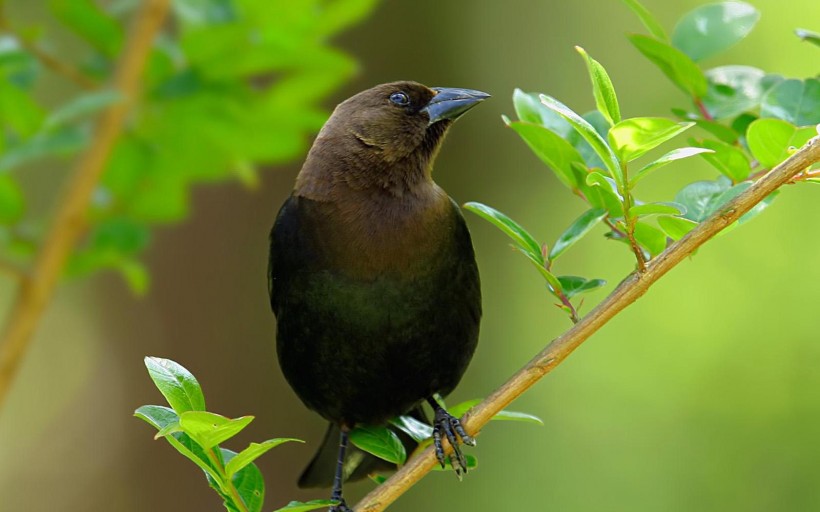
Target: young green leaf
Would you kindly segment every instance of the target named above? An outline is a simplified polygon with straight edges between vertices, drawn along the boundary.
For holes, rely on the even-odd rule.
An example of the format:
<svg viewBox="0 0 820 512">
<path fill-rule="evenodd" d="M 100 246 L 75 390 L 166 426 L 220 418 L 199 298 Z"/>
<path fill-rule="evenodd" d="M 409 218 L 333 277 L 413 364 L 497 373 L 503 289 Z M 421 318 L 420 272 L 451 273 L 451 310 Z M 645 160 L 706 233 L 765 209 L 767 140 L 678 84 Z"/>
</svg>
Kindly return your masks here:
<svg viewBox="0 0 820 512">
<path fill-rule="evenodd" d="M 780 82 L 765 93 L 761 101 L 761 109 L 760 113 L 762 118 L 769 117 L 785 120 L 798 127 L 820 124 L 820 79 L 814 78 L 809 78 L 805 80 L 788 79 Z"/>
<path fill-rule="evenodd" d="M 415 441 L 419 443 L 431 437 L 433 433 L 433 428 L 411 416 L 403 415 L 390 420 L 390 423 L 407 434 L 409 436 Z"/>
<path fill-rule="evenodd" d="M 791 147 L 800 148 L 817 133 L 813 127 L 798 128 L 786 121 L 775 119 L 758 119 L 750 124 L 746 134 L 747 145 L 752 154 L 764 168 L 772 168 L 787 158 Z"/>
<path fill-rule="evenodd" d="M 203 449 L 207 450 L 233 437 L 246 427 L 254 419 L 253 415 L 232 419 L 213 413 L 205 411 L 187 411 L 180 414 L 180 428 L 199 444 Z"/>
<path fill-rule="evenodd" d="M 677 24 L 671 38 L 672 44 L 696 61 L 709 57 L 721 52 L 735 44 L 748 35 L 760 18 L 760 14 L 752 5 L 742 2 L 733 1 L 703 5 L 687 13 Z"/>
<path fill-rule="evenodd" d="M 658 224 L 665 233 L 672 239 L 677 241 L 698 225 L 698 223 L 688 219 L 680 217 L 665 216 L 657 218 Z"/>
<path fill-rule="evenodd" d="M 554 98 L 544 95 L 540 95 L 541 102 L 546 106 L 556 112 L 567 120 L 575 129 L 592 147 L 595 152 L 601 159 L 613 178 L 621 184 L 623 183 L 623 177 L 618 159 L 612 149 L 600 135 L 592 125 L 564 104 Z"/>
<path fill-rule="evenodd" d="M 765 71 L 749 66 L 732 65 L 714 68 L 705 72 L 709 86 L 707 93 L 702 102 L 712 118 L 717 119 L 727 119 L 757 108 L 764 90 L 762 84 L 762 80 L 765 75 Z"/>
<path fill-rule="evenodd" d="M 576 149 L 583 159 L 586 164 L 583 168 L 583 172 L 576 173 L 582 176 L 591 168 L 605 169 L 606 166 L 593 147 L 583 136 L 570 125 L 570 131 L 565 137 L 568 142 Z M 610 127 L 609 123 L 600 111 L 594 110 L 584 113 L 581 117 L 590 124 L 601 137 L 605 140 Z M 553 112 L 557 116 L 559 115 Z"/>
<path fill-rule="evenodd" d="M 691 127 L 695 124 L 691 122 L 679 123 L 665 118 L 642 117 L 633 118 L 622 121 L 611 128 L 608 135 L 609 141 L 622 161 L 632 161 Z"/>
<path fill-rule="evenodd" d="M 350 441 L 359 448 L 381 459 L 397 464 L 403 464 L 407 457 L 405 449 L 399 438 L 393 431 L 386 427 L 359 426 L 350 431 Z"/>
<path fill-rule="evenodd" d="M 606 281 L 602 279 L 588 279 L 578 276 L 560 276 L 559 279 L 564 289 L 564 293 L 567 298 L 570 299 L 577 295 L 590 292 L 605 285 Z"/>
<path fill-rule="evenodd" d="M 542 126 L 520 121 L 516 121 L 507 123 L 526 143 L 539 159 L 552 169 L 555 174 L 562 183 L 572 190 L 578 190 L 578 178 L 572 164 L 584 165 L 584 161 L 576 149 L 568 142 L 557 134 Z"/>
<path fill-rule="evenodd" d="M 696 63 L 688 56 L 673 46 L 648 36 L 633 34 L 627 37 L 633 45 L 646 57 L 651 61 L 677 86 L 693 98 L 702 98 L 707 92 L 708 87 L 706 79 L 703 73 Z"/>
<path fill-rule="evenodd" d="M 638 243 L 643 247 L 647 249 L 652 256 L 655 256 L 661 253 L 666 247 L 666 235 L 660 230 L 648 224 L 638 221 L 635 225 L 634 236 Z"/>
<path fill-rule="evenodd" d="M 292 438 L 279 438 L 267 440 L 261 443 L 250 443 L 248 447 L 237 454 L 226 463 L 225 472 L 228 478 L 230 478 L 239 471 L 269 450 L 287 442 L 296 442 L 303 443 L 303 440 Z"/>
<path fill-rule="evenodd" d="M 648 164 L 642 168 L 630 178 L 630 187 L 634 187 L 636 183 L 643 179 L 650 174 L 669 163 L 677 160 L 712 151 L 706 148 L 690 147 L 686 147 L 673 150 L 654 161 Z"/>
<path fill-rule="evenodd" d="M 177 414 L 181 414 L 187 411 L 205 411 L 205 400 L 200 385 L 194 376 L 186 369 L 174 361 L 155 357 L 146 357 L 144 361 L 150 376 L 157 387 Z"/>
<path fill-rule="evenodd" d="M 590 231 L 596 225 L 606 217 L 607 211 L 603 209 L 593 208 L 580 215 L 570 226 L 570 227 L 561 234 L 553 245 L 549 253 L 548 259 L 553 261 Z"/>
<path fill-rule="evenodd" d="M 574 131 L 571 125 L 562 117 L 553 111 L 545 107 L 540 101 L 538 94 L 530 93 L 526 93 L 516 88 L 513 94 L 513 102 L 516 113 L 520 121 L 536 124 L 544 127 L 564 138 L 569 134 Z"/>
<path fill-rule="evenodd" d="M 651 215 L 680 215 L 685 213 L 686 209 L 683 205 L 672 203 L 666 203 L 659 202 L 655 203 L 650 203 L 642 204 L 631 207 L 629 211 L 631 217 L 645 217 Z"/>
<path fill-rule="evenodd" d="M 668 37 L 665 32 L 662 26 L 651 13 L 651 12 L 636 0 L 623 0 L 626 5 L 636 14 L 647 29 L 654 37 L 662 41 L 667 41 Z"/>
<path fill-rule="evenodd" d="M 711 164 L 720 172 L 734 183 L 738 183 L 746 179 L 751 172 L 750 162 L 743 151 L 737 147 L 717 140 L 711 140 L 707 139 L 700 142 L 700 144 L 712 152 L 701 153 L 701 157 Z"/>
<path fill-rule="evenodd" d="M 583 48 L 576 46 L 576 51 L 578 51 L 585 60 L 593 87 L 593 92 L 597 109 L 608 121 L 611 126 L 621 121 L 620 109 L 613 85 L 610 78 L 605 69 L 599 62 L 589 56 Z"/>
<path fill-rule="evenodd" d="M 609 213 L 610 217 L 617 218 L 624 216 L 623 207 L 623 200 L 613 179 L 606 177 L 599 172 L 593 171 L 587 175 L 586 182 L 588 189 L 584 191 L 591 204 L 596 207 L 605 208 Z"/>
<path fill-rule="evenodd" d="M 152 405 L 144 405 L 135 410 L 134 416 L 143 420 L 153 426 L 158 430 L 161 430 L 171 424 L 178 423 L 179 418 L 176 412 L 172 409 L 164 406 Z"/>
<path fill-rule="evenodd" d="M 490 207 L 480 203 L 474 202 L 470 202 L 463 205 L 465 209 L 478 215 L 491 223 L 501 230 L 517 244 L 525 253 L 530 255 L 538 261 L 543 262 L 540 245 L 524 228 L 504 214 Z"/>
<path fill-rule="evenodd" d="M 306 502 L 292 501 L 287 505 L 274 511 L 275 512 L 307 512 L 320 509 L 328 508 L 338 504 L 338 502 L 331 500 L 311 500 L 313 501 Z"/>
<path fill-rule="evenodd" d="M 820 46 L 820 33 L 819 33 L 805 29 L 796 29 L 795 33 L 801 40 L 809 42 L 818 46 Z"/>
</svg>

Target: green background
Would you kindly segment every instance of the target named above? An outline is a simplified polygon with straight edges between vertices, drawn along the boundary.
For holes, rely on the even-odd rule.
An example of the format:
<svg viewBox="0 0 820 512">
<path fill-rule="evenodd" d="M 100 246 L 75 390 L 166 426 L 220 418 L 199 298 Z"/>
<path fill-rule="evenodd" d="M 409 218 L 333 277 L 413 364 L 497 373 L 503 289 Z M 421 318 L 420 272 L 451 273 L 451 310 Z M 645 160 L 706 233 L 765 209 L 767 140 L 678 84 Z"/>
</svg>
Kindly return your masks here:
<svg viewBox="0 0 820 512">
<path fill-rule="evenodd" d="M 817 334 L 820 273 L 817 199 L 820 187 L 787 186 L 769 210 L 754 221 L 714 241 L 679 266 L 513 406 L 544 418 L 546 427 L 512 423 L 491 423 L 470 452 L 479 458 L 479 467 L 460 483 L 449 473 L 432 473 L 389 510 L 716 511 L 811 510 L 820 508 L 820 395 L 820 345 Z M 299 491 L 293 483 L 325 430 L 324 422 L 303 407 L 284 381 L 274 360 L 274 320 L 269 311 L 265 285 L 267 232 L 299 169 L 297 164 L 265 172 L 261 188 L 251 194 L 237 184 L 197 189 L 189 223 L 159 230 L 147 257 L 154 281 L 148 297 L 136 299 L 115 275 L 65 283 L 49 310 L 0 419 L 0 510 L 122 511 L 221 510 L 200 471 L 162 442 L 152 442 L 153 430 L 130 415 L 138 405 L 162 402 L 141 364 L 144 354 L 171 358 L 191 369 L 203 385 L 210 410 L 231 416 L 254 414 L 258 419 L 229 447 L 240 449 L 249 441 L 275 437 L 301 437 L 309 444 L 281 446 L 257 462 L 268 482 L 267 511 L 294 499 L 325 498 L 325 491 Z M 431 85 L 476 88 L 494 96 L 455 125 L 436 164 L 436 179 L 458 202 L 481 201 L 509 214 L 540 239 L 553 240 L 584 209 L 499 118 L 512 112 L 512 89 L 549 93 L 580 112 L 594 108 L 586 70 L 572 46 L 581 45 L 610 71 L 625 116 L 668 115 L 669 106 L 686 106 L 686 98 L 628 43 L 623 34 L 645 30 L 624 5 L 618 1 L 532 2 L 523 0 L 455 2 L 385 0 L 369 20 L 337 41 L 360 60 L 361 73 L 336 96 L 338 100 L 376 83 L 408 78 Z M 482 274 L 485 313 L 479 350 L 451 402 L 488 395 L 550 340 L 570 326 L 564 314 L 554 307 L 539 277 L 494 227 L 467 213 Z M 792 35 L 792 28 L 820 29 L 820 8 L 815 0 L 755 0 L 762 21 L 745 41 L 704 65 L 748 64 L 793 78 L 817 74 L 820 52 Z M 600 227 L 558 262 L 558 272 L 608 279 L 607 287 L 588 297 L 583 314 L 633 268 L 633 258 L 621 245 L 604 240 Z M 669 200 L 684 183 L 715 174 L 694 158 L 675 165 L 642 183 L 641 199 Z M 670 32 L 674 20 L 699 2 L 664 2 L 646 1 Z M 30 188 L 46 190 L 54 179 L 54 169 L 31 172 Z M 0 281 L 0 311 L 11 302 L 11 285 Z M 369 491 L 372 483 L 349 486 L 350 499 Z"/>
</svg>

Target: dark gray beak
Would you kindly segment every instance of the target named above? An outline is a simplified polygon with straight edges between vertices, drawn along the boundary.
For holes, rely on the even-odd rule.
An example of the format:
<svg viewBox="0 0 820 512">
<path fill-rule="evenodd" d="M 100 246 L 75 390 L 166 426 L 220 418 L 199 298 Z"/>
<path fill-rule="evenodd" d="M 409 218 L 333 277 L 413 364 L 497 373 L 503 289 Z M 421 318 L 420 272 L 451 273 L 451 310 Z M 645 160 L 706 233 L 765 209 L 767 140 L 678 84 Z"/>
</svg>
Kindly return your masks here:
<svg viewBox="0 0 820 512">
<path fill-rule="evenodd" d="M 422 110 L 429 115 L 429 126 L 441 120 L 454 120 L 478 103 L 490 97 L 490 94 L 475 90 L 455 88 L 431 88 L 437 93 Z"/>
</svg>

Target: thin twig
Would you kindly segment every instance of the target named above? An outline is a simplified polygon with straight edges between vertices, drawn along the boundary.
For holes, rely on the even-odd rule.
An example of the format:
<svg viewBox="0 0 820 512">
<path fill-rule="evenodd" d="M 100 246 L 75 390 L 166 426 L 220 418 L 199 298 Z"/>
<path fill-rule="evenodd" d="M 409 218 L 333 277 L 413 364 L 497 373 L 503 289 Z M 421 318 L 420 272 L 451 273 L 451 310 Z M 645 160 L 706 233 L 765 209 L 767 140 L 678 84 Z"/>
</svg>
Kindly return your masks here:
<svg viewBox="0 0 820 512">
<path fill-rule="evenodd" d="M 78 161 L 73 177 L 59 206 L 54 223 L 36 259 L 31 277 L 22 283 L 0 339 L 0 403 L 1 407 L 43 312 L 53 294 L 67 258 L 88 226 L 87 211 L 91 196 L 101 176 L 115 143 L 122 131 L 126 118 L 140 91 L 141 77 L 154 40 L 166 16 L 170 0 L 146 0 L 137 14 L 114 77 L 114 88 L 122 94 L 123 100 L 107 108 L 101 115 L 91 144 Z"/>
<path fill-rule="evenodd" d="M 578 323 L 554 340 L 505 383 L 465 415 L 462 422 L 467 432 L 474 436 L 494 416 L 568 357 L 573 351 L 617 314 L 644 294 L 649 287 L 693 252 L 763 200 L 770 194 L 800 172 L 820 160 L 820 135 L 812 140 L 733 200 L 729 202 L 676 243 L 648 263 L 645 272 L 633 272 L 608 296 Z M 387 481 L 368 494 L 354 509 L 358 512 L 381 512 L 431 470 L 436 464 L 434 449 L 430 447 L 413 458 L 400 470 Z"/>
</svg>

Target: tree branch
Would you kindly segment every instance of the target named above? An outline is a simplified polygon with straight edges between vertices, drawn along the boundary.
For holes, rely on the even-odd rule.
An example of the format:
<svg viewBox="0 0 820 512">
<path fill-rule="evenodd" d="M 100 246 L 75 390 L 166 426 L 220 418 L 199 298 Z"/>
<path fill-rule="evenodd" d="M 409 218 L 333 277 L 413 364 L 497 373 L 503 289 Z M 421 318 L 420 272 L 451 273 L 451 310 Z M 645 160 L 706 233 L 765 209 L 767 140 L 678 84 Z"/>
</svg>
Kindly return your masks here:
<svg viewBox="0 0 820 512">
<path fill-rule="evenodd" d="M 105 168 L 106 163 L 123 128 L 126 118 L 140 91 L 140 79 L 155 37 L 166 16 L 170 0 L 145 0 L 136 16 L 114 77 L 114 87 L 123 94 L 123 100 L 110 106 L 101 114 L 92 143 L 78 161 L 73 177 L 59 206 L 54 223 L 37 257 L 30 277 L 22 281 L 2 335 L 0 345 L 0 407 L 2 405 L 41 316 L 54 291 L 66 261 L 79 239 L 88 227 L 87 211 L 91 196 Z"/>
<path fill-rule="evenodd" d="M 794 176 L 820 160 L 820 135 L 810 140 L 807 144 L 698 226 L 676 243 L 648 263 L 643 272 L 633 272 L 608 296 L 577 324 L 549 344 L 520 370 L 482 402 L 468 412 L 462 422 L 468 433 L 474 435 L 494 416 L 558 365 L 587 339 L 617 314 L 644 294 L 649 287 L 707 241 L 734 222 Z M 418 481 L 436 465 L 433 447 L 429 447 L 411 460 L 387 481 L 368 494 L 354 509 L 358 512 L 377 512 L 382 511 Z"/>
</svg>

